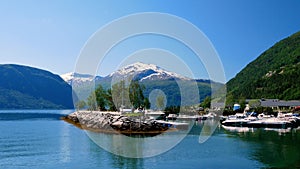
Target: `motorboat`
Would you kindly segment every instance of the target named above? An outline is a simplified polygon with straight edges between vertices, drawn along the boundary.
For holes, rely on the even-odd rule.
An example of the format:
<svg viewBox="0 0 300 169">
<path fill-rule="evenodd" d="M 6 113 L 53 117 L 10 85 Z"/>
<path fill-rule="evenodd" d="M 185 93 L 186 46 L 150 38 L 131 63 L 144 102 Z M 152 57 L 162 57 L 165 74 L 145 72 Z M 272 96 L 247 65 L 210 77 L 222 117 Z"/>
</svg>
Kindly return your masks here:
<svg viewBox="0 0 300 169">
<path fill-rule="evenodd" d="M 300 118 L 296 117 L 291 114 L 279 114 L 277 118 L 272 115 L 259 114 L 258 117 L 252 116 L 248 116 L 248 117 L 243 114 L 239 113 L 240 114 L 236 113 L 238 114 L 228 116 L 226 120 L 225 120 L 220 123 L 225 126 L 239 127 L 258 128 L 274 128 L 278 129 L 297 128 L 300 124 Z"/>
<path fill-rule="evenodd" d="M 226 120 L 222 121 L 222 125 L 228 126 L 239 127 L 248 127 L 248 123 L 252 121 L 255 121 L 256 119 L 256 117 L 248 116 L 248 118 L 245 114 L 241 113 L 235 113 L 237 114 L 228 116 Z"/>
<path fill-rule="evenodd" d="M 176 120 L 178 116 L 176 115 L 178 114 L 170 114 L 167 116 L 167 120 Z"/>
<path fill-rule="evenodd" d="M 156 119 L 160 118 L 160 117 L 165 115 L 165 113 L 161 111 L 156 111 L 148 110 L 145 112 L 145 116 L 149 117 L 151 119 Z"/>
<path fill-rule="evenodd" d="M 249 124 L 250 120 L 242 118 L 237 118 L 235 119 L 227 119 L 221 123 L 223 124 L 221 125 L 236 127 L 248 127 L 248 122 Z"/>
<path fill-rule="evenodd" d="M 249 122 L 248 127 L 259 128 L 284 128 L 282 129 L 290 128 L 292 127 L 292 123 L 290 121 L 283 119 L 273 117 L 271 118 L 262 119 L 255 121 L 253 121 Z"/>
<path fill-rule="evenodd" d="M 207 114 L 202 116 L 202 120 L 210 119 L 214 119 L 217 115 L 215 113 L 211 112 L 210 112 Z"/>
</svg>

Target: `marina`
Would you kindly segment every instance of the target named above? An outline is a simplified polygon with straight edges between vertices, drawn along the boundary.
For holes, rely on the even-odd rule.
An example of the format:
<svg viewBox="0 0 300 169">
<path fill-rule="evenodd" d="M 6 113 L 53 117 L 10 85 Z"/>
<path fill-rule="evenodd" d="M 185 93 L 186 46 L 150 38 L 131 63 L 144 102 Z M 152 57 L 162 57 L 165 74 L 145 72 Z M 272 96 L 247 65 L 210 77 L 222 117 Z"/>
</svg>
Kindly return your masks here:
<svg viewBox="0 0 300 169">
<path fill-rule="evenodd" d="M 293 116 L 286 116 L 278 115 L 278 117 L 270 116 L 258 115 L 257 117 L 251 116 L 247 116 L 243 114 L 235 114 L 237 115 L 228 116 L 226 120 L 222 121 L 221 124 L 225 126 L 239 127 L 258 128 L 280 128 L 284 129 L 291 128 L 296 128 L 300 126 L 300 118 L 292 115 Z"/>
<path fill-rule="evenodd" d="M 117 168 L 157 168 L 161 167 L 166 168 L 199 168 L 199 166 L 206 168 L 296 168 L 300 166 L 299 140 L 300 132 L 299 128 L 295 129 L 257 128 L 223 126 L 217 127 L 213 135 L 203 144 L 198 144 L 199 134 L 204 128 L 204 124 L 213 120 L 203 120 L 195 121 L 194 125 L 188 135 L 184 138 L 182 142 L 165 153 L 155 157 L 141 159 L 121 157 L 108 152 L 95 144 L 86 134 L 88 131 L 80 129 L 59 119 L 59 118 L 71 113 L 73 110 L 63 111 L 54 111 L 44 110 L 42 111 L 17 110 L 13 111 L 0 111 L 1 126 L 2 126 L 0 143 L 0 163 L 2 168 L 20 168 L 21 165 L 27 168 Z M 138 154 L 142 154 L 146 151 L 154 151 L 143 144 L 139 144 L 137 148 L 134 143 L 124 144 L 123 140 L 120 141 L 117 134 L 101 133 L 94 133 L 105 139 L 104 143 L 111 143 L 115 148 L 126 144 L 130 151 Z M 161 149 L 164 145 L 158 144 L 154 147 L 157 150 Z M 169 133 L 173 139 L 179 136 L 175 134 Z M 151 137 L 145 138 L 141 137 L 140 139 L 156 139 L 156 137 Z M 242 161 L 242 163 L 231 163 L 237 160 Z M 167 122 L 170 123 L 177 124 L 172 122 Z"/>
</svg>

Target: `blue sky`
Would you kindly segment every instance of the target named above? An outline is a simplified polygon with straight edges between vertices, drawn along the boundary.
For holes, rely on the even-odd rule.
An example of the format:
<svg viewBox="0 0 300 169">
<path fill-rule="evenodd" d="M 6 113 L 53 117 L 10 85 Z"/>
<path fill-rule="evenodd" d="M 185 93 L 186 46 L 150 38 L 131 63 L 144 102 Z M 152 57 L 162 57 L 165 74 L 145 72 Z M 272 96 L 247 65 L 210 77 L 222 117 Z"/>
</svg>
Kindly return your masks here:
<svg viewBox="0 0 300 169">
<path fill-rule="evenodd" d="M 198 27 L 211 41 L 218 53 L 223 64 L 227 81 L 233 77 L 250 62 L 260 55 L 264 51 L 280 40 L 300 30 L 300 1 L 296 0 L 274 0 L 270 1 L 264 0 L 211 0 L 203 1 L 199 0 L 189 1 L 168 0 L 134 1 L 116 1 L 112 0 L 102 1 L 56 0 L 58 1 L 31 1 L 27 0 L 21 1 L 16 0 L 6 1 L 0 1 L 0 64 L 13 63 L 32 66 L 48 70 L 57 74 L 61 74 L 73 71 L 80 51 L 88 39 L 99 29 L 113 20 L 131 14 L 139 12 L 158 12 L 167 13 L 178 16 L 185 19 Z M 103 70 L 99 71 L 101 75 L 106 75 L 113 71 L 115 66 L 108 63 L 107 67 Z M 198 78 L 206 78 L 205 75 L 197 74 Z M 164 43 L 155 47 L 165 48 Z M 152 47 L 150 43 L 146 47 Z"/>
</svg>

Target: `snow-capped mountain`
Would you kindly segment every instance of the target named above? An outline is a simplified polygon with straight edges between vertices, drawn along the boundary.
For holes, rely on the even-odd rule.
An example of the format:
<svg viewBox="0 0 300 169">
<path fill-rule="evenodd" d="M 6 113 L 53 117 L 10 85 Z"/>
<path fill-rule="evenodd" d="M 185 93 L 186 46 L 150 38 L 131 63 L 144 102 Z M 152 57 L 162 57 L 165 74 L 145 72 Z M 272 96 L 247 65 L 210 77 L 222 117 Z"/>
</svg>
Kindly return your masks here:
<svg viewBox="0 0 300 169">
<path fill-rule="evenodd" d="M 189 78 L 182 76 L 173 72 L 168 71 L 161 68 L 160 67 L 153 64 L 147 64 L 139 62 L 136 62 L 136 63 L 128 65 L 115 72 L 114 72 L 107 76 L 109 78 L 122 78 L 131 77 L 135 80 L 143 81 L 146 80 L 161 80 L 174 79 L 189 80 Z"/>
<path fill-rule="evenodd" d="M 80 84 L 90 82 L 92 82 L 94 79 L 99 80 L 102 78 L 99 76 L 94 77 L 93 75 L 83 74 L 76 73 L 72 72 L 71 72 L 69 73 L 68 73 L 61 75 L 61 78 L 65 80 L 68 84 L 72 85 L 73 84 Z"/>
<path fill-rule="evenodd" d="M 94 79 L 96 84 L 100 84 L 102 82 L 109 82 L 113 79 L 111 78 L 118 79 L 122 79 L 130 77 L 134 79 L 135 80 L 143 81 L 152 80 L 165 80 L 174 79 L 187 80 L 191 80 L 188 78 L 183 76 L 176 73 L 165 70 L 153 64 L 147 64 L 139 62 L 136 62 L 136 63 L 128 65 L 112 73 L 105 77 L 95 76 L 97 77 L 91 76 L 93 75 L 74 73 L 72 72 L 61 75 L 61 76 L 65 81 L 71 85 L 74 84 L 78 85 L 82 84 L 86 84 L 92 82 Z"/>
<path fill-rule="evenodd" d="M 176 73 L 165 70 L 162 68 L 153 64 L 147 64 L 138 62 L 133 64 L 128 65 L 104 77 L 95 77 L 91 75 L 87 75 L 75 73 L 68 73 L 60 76 L 74 87 L 77 95 L 80 100 L 86 100 L 89 96 L 91 92 L 91 89 L 99 84 L 101 84 L 104 89 L 108 89 L 111 88 L 111 83 L 117 82 L 120 80 L 124 80 L 130 82 L 131 79 L 140 81 L 145 87 L 144 93 L 147 98 L 153 89 L 159 89 L 165 92 L 167 99 L 167 105 L 180 105 L 182 104 L 191 105 L 180 100 L 181 96 L 180 88 L 178 87 L 177 80 L 182 80 L 180 84 L 186 86 L 187 93 L 192 94 L 196 92 L 190 86 L 190 81 L 193 82 L 192 79 L 183 76 Z M 201 99 L 203 99 L 210 94 L 211 89 L 210 88 L 211 81 L 209 80 L 194 79 L 197 83 Z M 191 101 L 193 104 L 198 98 L 191 96 L 187 101 Z M 214 83 L 214 84 L 222 86 L 222 84 Z M 113 80 L 117 80 L 113 82 Z"/>
</svg>

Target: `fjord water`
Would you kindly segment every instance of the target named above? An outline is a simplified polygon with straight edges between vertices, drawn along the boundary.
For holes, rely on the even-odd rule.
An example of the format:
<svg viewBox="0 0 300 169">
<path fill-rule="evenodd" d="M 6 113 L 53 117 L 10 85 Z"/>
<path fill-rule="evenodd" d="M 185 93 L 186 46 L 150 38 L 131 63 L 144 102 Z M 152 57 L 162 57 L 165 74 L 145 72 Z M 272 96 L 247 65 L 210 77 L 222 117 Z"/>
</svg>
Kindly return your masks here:
<svg viewBox="0 0 300 169">
<path fill-rule="evenodd" d="M 263 167 L 286 168 L 295 168 L 300 167 L 300 130 L 295 130 L 285 133 L 281 133 L 277 131 L 268 131 L 260 129 L 246 132 L 228 131 L 220 127 L 218 127 L 212 137 L 203 144 L 198 144 L 198 138 L 203 123 L 197 122 L 189 135 L 180 143 L 175 147 L 165 153 L 157 156 L 141 159 L 121 157 L 110 153 L 99 147 L 87 136 L 86 132 L 70 124 L 60 120 L 61 116 L 71 113 L 73 110 L 17 110 L 3 111 L 0 112 L 0 168 L 86 168 L 90 169 L 97 168 L 183 168 L 259 168 Z"/>
</svg>

